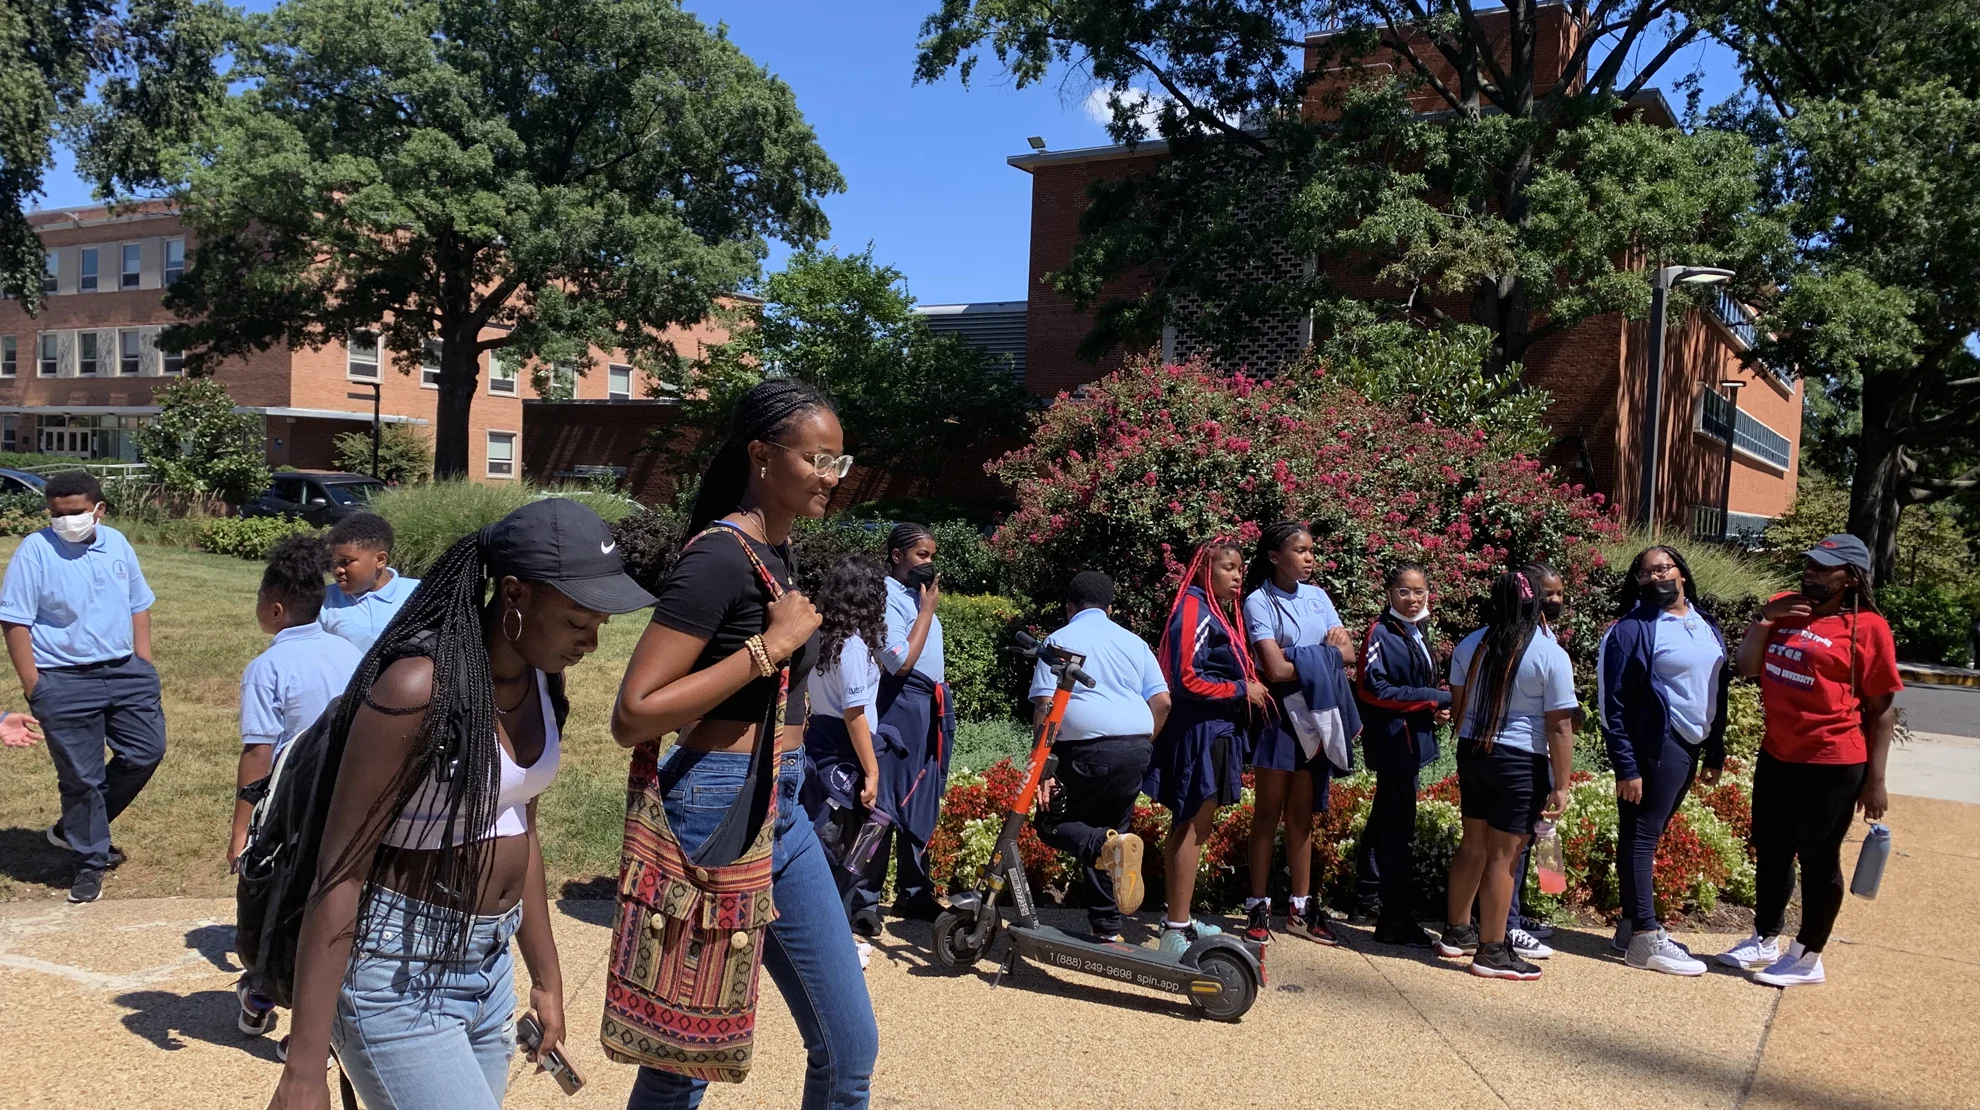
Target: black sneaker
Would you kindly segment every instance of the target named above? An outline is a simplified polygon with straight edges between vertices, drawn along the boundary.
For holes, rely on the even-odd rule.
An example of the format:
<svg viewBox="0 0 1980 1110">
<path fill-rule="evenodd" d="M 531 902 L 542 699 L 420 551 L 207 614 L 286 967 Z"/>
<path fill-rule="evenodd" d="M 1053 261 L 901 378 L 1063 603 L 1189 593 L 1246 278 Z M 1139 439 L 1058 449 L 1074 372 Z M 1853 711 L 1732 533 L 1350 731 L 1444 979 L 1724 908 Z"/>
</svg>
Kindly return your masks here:
<svg viewBox="0 0 1980 1110">
<path fill-rule="evenodd" d="M 944 907 L 932 897 L 926 897 L 906 902 L 895 902 L 891 908 L 891 912 L 894 917 L 917 921 L 932 922 L 943 912 Z"/>
<path fill-rule="evenodd" d="M 879 936 L 883 928 L 883 924 L 878 908 L 868 907 L 855 912 L 850 919 L 851 930 L 857 936 L 869 938 Z"/>
<path fill-rule="evenodd" d="M 1341 942 L 1332 929 L 1328 914 L 1316 895 L 1308 903 L 1305 912 L 1294 912 L 1288 916 L 1287 931 L 1291 935 L 1329 946 L 1338 946 Z"/>
<path fill-rule="evenodd" d="M 1549 939 L 1554 935 L 1555 929 L 1542 919 L 1526 916 L 1521 916 L 1518 927 L 1532 937 L 1541 940 Z"/>
<path fill-rule="evenodd" d="M 1373 907 L 1361 907 L 1356 909 L 1347 916 L 1345 920 L 1348 925 L 1356 927 L 1364 927 L 1380 925 L 1381 911 L 1379 906 Z"/>
<path fill-rule="evenodd" d="M 103 883 L 103 871 L 94 869 L 77 869 L 67 900 L 71 903 L 90 903 L 100 899 Z"/>
<path fill-rule="evenodd" d="M 1536 980 L 1541 977 L 1542 969 L 1522 958 L 1512 951 L 1507 942 L 1503 941 L 1479 944 L 1470 966 L 1471 973 L 1483 977 L 1523 981 Z"/>
<path fill-rule="evenodd" d="M 1451 958 L 1477 953 L 1479 947 L 1479 934 L 1475 924 L 1447 926 L 1434 946 L 1440 956 Z"/>
<path fill-rule="evenodd" d="M 67 851 L 69 847 L 58 821 L 45 830 L 45 837 L 52 846 Z M 108 869 L 115 869 L 126 861 L 126 855 L 113 843 L 109 850 Z"/>
<path fill-rule="evenodd" d="M 1247 912 L 1246 939 L 1262 946 L 1272 942 L 1269 903 L 1255 903 Z"/>
<path fill-rule="evenodd" d="M 1433 933 L 1412 922 L 1395 922 L 1381 921 L 1376 924 L 1373 938 L 1376 943 L 1410 948 L 1427 949 L 1435 947 L 1437 938 Z"/>
</svg>

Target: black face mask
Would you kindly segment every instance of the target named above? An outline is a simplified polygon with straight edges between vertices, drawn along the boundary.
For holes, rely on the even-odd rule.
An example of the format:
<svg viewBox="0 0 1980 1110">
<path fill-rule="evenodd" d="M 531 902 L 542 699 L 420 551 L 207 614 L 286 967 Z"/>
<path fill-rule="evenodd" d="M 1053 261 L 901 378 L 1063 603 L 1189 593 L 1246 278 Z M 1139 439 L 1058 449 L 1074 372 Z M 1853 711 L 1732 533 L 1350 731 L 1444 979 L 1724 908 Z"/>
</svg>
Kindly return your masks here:
<svg viewBox="0 0 1980 1110">
<path fill-rule="evenodd" d="M 1676 579 L 1646 582 L 1639 585 L 1640 596 L 1643 600 L 1659 609 L 1669 608 L 1679 598 L 1681 591 L 1681 583 Z"/>
<path fill-rule="evenodd" d="M 905 584 L 912 590 L 918 591 L 933 583 L 937 572 L 935 566 L 931 562 L 918 565 L 909 569 L 904 576 L 906 580 Z"/>
<path fill-rule="evenodd" d="M 1838 592 L 1836 588 L 1825 583 L 1810 582 L 1804 579 L 1801 585 L 1800 592 L 1803 597 L 1818 605 L 1827 602 Z"/>
<path fill-rule="evenodd" d="M 1562 616 L 1564 609 L 1564 601 L 1550 599 L 1542 601 L 1540 606 L 1542 614 L 1550 624 L 1558 621 Z"/>
</svg>

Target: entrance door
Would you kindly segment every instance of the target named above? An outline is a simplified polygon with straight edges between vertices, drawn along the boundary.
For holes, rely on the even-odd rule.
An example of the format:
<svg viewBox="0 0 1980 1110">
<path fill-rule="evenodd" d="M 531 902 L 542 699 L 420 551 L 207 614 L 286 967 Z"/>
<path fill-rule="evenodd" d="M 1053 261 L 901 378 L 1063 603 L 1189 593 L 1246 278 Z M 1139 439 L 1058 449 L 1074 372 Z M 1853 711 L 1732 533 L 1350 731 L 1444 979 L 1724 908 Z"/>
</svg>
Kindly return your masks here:
<svg viewBox="0 0 1980 1110">
<path fill-rule="evenodd" d="M 56 427 L 40 429 L 40 449 L 42 454 L 83 458 L 90 458 L 92 429 Z"/>
</svg>

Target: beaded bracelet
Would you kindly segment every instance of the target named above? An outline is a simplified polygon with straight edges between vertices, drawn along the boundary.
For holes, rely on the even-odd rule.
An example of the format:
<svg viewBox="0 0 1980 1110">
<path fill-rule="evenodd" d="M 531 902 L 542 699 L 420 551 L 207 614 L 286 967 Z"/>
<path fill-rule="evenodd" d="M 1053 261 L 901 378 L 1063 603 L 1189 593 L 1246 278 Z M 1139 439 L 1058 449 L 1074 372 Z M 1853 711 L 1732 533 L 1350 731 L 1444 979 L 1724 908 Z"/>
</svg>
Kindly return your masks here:
<svg viewBox="0 0 1980 1110">
<path fill-rule="evenodd" d="M 762 635 L 751 636 L 744 644 L 749 651 L 761 675 L 766 678 L 774 677 L 777 671 L 771 660 Z"/>
</svg>

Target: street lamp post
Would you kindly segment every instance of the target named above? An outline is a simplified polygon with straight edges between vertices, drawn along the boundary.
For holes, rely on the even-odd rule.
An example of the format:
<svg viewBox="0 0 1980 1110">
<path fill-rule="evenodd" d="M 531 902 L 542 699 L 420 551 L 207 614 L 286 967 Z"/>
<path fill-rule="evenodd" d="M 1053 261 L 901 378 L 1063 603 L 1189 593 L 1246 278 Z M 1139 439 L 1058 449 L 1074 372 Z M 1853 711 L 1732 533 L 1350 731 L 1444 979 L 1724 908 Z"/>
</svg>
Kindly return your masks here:
<svg viewBox="0 0 1980 1110">
<path fill-rule="evenodd" d="M 1653 273 L 1648 368 L 1642 428 L 1643 443 L 1639 490 L 1638 521 L 1647 533 L 1656 531 L 1655 497 L 1660 444 L 1660 394 L 1665 342 L 1665 310 L 1668 291 L 1673 284 L 1713 284 L 1725 282 L 1734 276 L 1733 271 L 1712 267 L 1663 266 Z"/>
<path fill-rule="evenodd" d="M 1735 379 L 1723 379 L 1718 384 L 1725 392 L 1730 405 L 1726 435 L 1724 474 L 1720 501 L 1721 519 L 1717 538 L 1720 543 L 1726 543 L 1730 538 L 1729 515 L 1730 491 L 1735 463 L 1735 451 L 1739 411 L 1737 399 L 1738 393 L 1745 383 Z"/>
<path fill-rule="evenodd" d="M 368 385 L 370 394 L 347 392 L 347 397 L 356 400 L 371 399 L 373 407 L 373 415 L 371 433 L 371 477 L 379 478 L 379 458 L 381 417 L 380 412 L 382 391 L 379 383 L 360 383 L 353 384 Z"/>
</svg>

